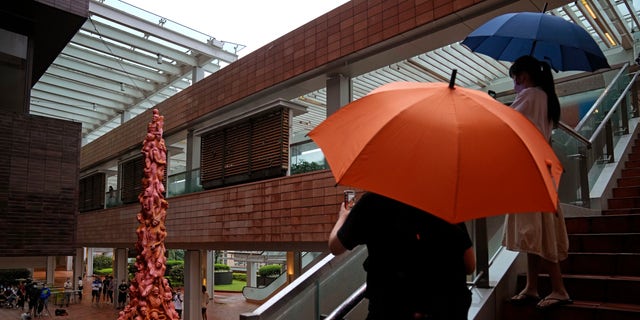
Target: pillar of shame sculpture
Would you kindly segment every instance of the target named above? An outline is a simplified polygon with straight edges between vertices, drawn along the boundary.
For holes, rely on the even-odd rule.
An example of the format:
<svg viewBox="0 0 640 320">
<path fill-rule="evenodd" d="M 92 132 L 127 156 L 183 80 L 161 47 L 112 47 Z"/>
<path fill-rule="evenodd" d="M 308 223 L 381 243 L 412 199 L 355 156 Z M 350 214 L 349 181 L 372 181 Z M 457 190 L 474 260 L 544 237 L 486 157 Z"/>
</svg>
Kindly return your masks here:
<svg viewBox="0 0 640 320">
<path fill-rule="evenodd" d="M 164 275 L 166 269 L 165 246 L 164 241 L 167 234 L 165 225 L 166 211 L 168 204 L 163 195 L 164 189 L 163 181 L 166 168 L 166 148 L 163 136 L 164 117 L 154 108 L 152 121 L 148 124 L 146 137 L 143 142 L 142 152 L 145 157 L 144 177 L 142 181 L 144 189 L 138 197 L 142 208 L 137 215 L 139 225 L 136 230 L 137 236 L 136 249 L 138 254 L 136 258 L 135 266 L 137 271 L 129 289 L 130 303 L 120 312 L 118 320 L 178 320 L 179 318 L 172 302 L 172 292 L 168 282 Z"/>
</svg>

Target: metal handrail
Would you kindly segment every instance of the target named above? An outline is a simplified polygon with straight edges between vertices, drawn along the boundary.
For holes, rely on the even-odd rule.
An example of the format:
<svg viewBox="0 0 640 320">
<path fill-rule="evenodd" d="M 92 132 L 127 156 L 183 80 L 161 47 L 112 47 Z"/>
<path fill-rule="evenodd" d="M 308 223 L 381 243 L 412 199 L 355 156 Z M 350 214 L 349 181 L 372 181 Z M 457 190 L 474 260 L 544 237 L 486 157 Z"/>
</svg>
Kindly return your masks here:
<svg viewBox="0 0 640 320">
<path fill-rule="evenodd" d="M 592 141 L 579 133 L 568 125 L 561 121 L 558 124 L 558 129 L 560 129 L 564 131 L 574 138 L 579 141 L 589 149 L 592 147 Z"/>
<path fill-rule="evenodd" d="M 603 119 L 602 121 L 594 131 L 588 142 L 593 143 L 595 139 L 606 126 L 606 125 L 618 108 L 633 85 L 636 80 L 640 71 L 635 73 L 632 79 L 622 92 L 612 107 Z"/>
<path fill-rule="evenodd" d="M 589 120 L 589 116 L 595 113 L 595 110 L 599 108 L 601 103 L 602 103 L 609 92 L 613 90 L 613 86 L 617 83 L 618 79 L 625 73 L 629 66 L 629 63 L 625 63 L 623 66 L 610 83 L 605 89 L 587 113 L 588 116 L 583 117 L 576 126 L 574 130 L 579 131 L 585 123 Z"/>
<path fill-rule="evenodd" d="M 341 320 L 359 304 L 365 297 L 366 289 L 367 285 L 365 283 L 361 286 L 354 292 L 342 303 L 327 316 L 322 320 Z"/>
</svg>

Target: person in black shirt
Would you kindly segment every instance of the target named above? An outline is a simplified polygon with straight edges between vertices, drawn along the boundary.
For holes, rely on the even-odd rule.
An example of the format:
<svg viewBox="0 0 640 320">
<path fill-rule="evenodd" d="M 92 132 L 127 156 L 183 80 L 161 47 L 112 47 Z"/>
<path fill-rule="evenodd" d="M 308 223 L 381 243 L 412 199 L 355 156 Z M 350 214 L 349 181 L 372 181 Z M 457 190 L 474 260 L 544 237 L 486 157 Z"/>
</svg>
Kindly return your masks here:
<svg viewBox="0 0 640 320">
<path fill-rule="evenodd" d="M 411 319 L 457 320 L 466 319 L 471 302 L 471 294 L 466 284 L 466 275 L 472 273 L 475 268 L 475 257 L 467 230 L 463 223 L 454 225 L 424 211 L 383 196 L 366 192 L 350 211 L 342 204 L 339 217 L 330 235 L 329 246 L 331 252 L 337 255 L 364 243 L 368 248 L 368 256 L 364 264 L 367 275 L 367 285 L 366 296 L 369 301 L 369 312 L 367 320 L 390 319 L 398 320 Z M 395 260 L 403 262 L 391 268 L 389 264 Z"/>
<path fill-rule="evenodd" d="M 123 309 L 125 306 L 126 301 L 129 287 L 124 279 L 123 279 L 121 283 L 118 287 L 118 309 Z"/>
</svg>

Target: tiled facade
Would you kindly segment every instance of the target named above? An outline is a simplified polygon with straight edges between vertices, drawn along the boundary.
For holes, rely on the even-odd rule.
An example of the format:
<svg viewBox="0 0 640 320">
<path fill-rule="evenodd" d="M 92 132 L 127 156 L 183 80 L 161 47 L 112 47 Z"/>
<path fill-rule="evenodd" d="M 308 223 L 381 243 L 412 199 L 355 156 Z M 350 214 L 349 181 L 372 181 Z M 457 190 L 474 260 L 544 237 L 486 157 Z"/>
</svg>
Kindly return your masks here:
<svg viewBox="0 0 640 320">
<path fill-rule="evenodd" d="M 0 243 L 0 257 L 53 255 L 66 256 L 75 254 L 75 222 L 78 200 L 79 158 L 81 124 L 44 117 L 13 114 L 3 114 L 0 118 L 0 160 L 0 182 L 0 233 L 3 239 Z"/>
</svg>

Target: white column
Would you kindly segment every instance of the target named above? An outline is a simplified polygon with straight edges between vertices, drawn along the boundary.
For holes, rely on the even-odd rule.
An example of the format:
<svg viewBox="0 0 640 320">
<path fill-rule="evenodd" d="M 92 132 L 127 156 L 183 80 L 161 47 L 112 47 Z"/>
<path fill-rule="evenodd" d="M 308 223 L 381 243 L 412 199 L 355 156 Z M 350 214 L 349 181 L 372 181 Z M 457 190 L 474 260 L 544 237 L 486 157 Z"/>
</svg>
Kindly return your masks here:
<svg viewBox="0 0 640 320">
<path fill-rule="evenodd" d="M 202 286 L 201 267 L 201 253 L 197 250 L 188 250 L 185 252 L 184 277 L 185 275 L 184 286 L 185 284 L 184 292 L 183 319 L 186 320 L 201 320 L 201 290 Z"/>
<path fill-rule="evenodd" d="M 66 271 L 72 271 L 73 265 L 73 256 L 67 256 L 66 259 Z"/>
<path fill-rule="evenodd" d="M 56 257 L 54 256 L 47 256 L 46 269 L 46 283 L 52 285 L 53 285 L 54 281 L 56 265 Z"/>
<path fill-rule="evenodd" d="M 205 268 L 206 276 L 206 281 L 207 291 L 208 291 L 211 298 L 213 298 L 214 292 L 214 287 L 215 283 L 214 278 L 214 271 L 215 255 L 215 251 L 211 250 L 206 250 Z"/>
<path fill-rule="evenodd" d="M 87 268 L 87 271 L 86 276 L 89 277 L 93 276 L 93 263 L 94 249 L 92 248 L 88 248 L 86 270 Z"/>
<path fill-rule="evenodd" d="M 77 283 L 79 278 L 84 276 L 84 248 L 76 248 L 76 253 L 73 264 L 73 280 L 72 282 L 74 286 L 74 290 L 78 289 Z"/>
<path fill-rule="evenodd" d="M 327 116 L 331 115 L 341 107 L 351 102 L 351 83 L 350 78 L 341 74 L 337 74 L 329 77 L 326 82 L 327 94 Z"/>
<path fill-rule="evenodd" d="M 247 286 L 252 287 L 257 287 L 257 263 L 253 262 L 247 261 L 247 271 L 246 269 L 247 277 Z"/>
</svg>

